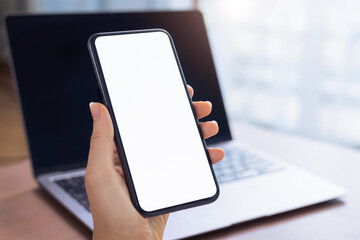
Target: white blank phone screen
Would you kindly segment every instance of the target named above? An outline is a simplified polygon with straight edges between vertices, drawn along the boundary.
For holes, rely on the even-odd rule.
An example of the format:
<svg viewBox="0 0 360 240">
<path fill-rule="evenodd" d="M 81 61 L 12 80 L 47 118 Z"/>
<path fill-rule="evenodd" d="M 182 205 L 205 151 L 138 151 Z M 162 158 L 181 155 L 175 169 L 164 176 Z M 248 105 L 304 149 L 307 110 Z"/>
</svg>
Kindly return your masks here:
<svg viewBox="0 0 360 240">
<path fill-rule="evenodd" d="M 152 211 L 214 196 L 216 192 L 216 186 L 187 95 L 171 44 L 170 40 L 167 34 L 161 31 L 143 33 L 101 36 L 95 40 L 95 44 L 115 116 L 140 207 L 146 211 Z"/>
</svg>

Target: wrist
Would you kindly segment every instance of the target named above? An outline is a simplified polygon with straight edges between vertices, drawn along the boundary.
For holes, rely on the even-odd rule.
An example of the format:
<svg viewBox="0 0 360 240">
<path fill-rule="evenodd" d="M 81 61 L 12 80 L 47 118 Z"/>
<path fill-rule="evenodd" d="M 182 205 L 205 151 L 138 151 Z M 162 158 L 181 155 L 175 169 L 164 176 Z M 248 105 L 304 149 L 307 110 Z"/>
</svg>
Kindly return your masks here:
<svg viewBox="0 0 360 240">
<path fill-rule="evenodd" d="M 147 240 L 147 239 L 151 240 L 156 239 L 162 239 L 161 237 L 159 238 L 155 236 L 152 236 L 151 231 L 141 231 L 141 229 L 137 229 L 136 231 L 125 230 L 121 231 L 114 231 L 114 229 L 108 230 L 103 230 L 95 229 L 94 227 L 93 236 L 92 240 L 117 240 L 124 239 L 128 240 L 135 239 L 142 239 Z"/>
</svg>

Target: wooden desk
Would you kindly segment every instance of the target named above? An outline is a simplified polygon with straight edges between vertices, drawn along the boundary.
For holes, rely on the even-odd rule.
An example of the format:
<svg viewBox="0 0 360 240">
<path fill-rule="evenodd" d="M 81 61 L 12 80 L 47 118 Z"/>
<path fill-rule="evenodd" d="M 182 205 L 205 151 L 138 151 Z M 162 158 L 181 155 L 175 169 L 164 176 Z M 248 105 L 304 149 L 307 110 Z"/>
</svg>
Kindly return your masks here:
<svg viewBox="0 0 360 240">
<path fill-rule="evenodd" d="M 259 220 L 254 221 L 204 235 L 197 239 L 239 239 L 244 240 L 277 239 L 306 240 L 319 239 L 360 239 L 360 152 L 353 150 L 289 135 L 245 125 L 240 125 L 232 132 L 237 133 L 237 137 L 250 146 L 256 147 L 288 162 L 301 167 L 347 188 L 348 192 L 347 197 L 342 201 L 337 200 Z M 50 197 L 40 189 L 32 177 L 29 160 L 24 162 L 0 168 L 0 239 L 91 239 L 91 232 L 73 217 Z"/>
</svg>

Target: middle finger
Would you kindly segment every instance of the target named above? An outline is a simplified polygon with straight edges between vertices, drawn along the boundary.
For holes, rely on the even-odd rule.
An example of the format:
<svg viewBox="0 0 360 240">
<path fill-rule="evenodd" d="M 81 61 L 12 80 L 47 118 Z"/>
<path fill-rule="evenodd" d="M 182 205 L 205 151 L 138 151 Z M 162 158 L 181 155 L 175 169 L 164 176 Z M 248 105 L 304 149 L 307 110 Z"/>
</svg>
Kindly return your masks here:
<svg viewBox="0 0 360 240">
<path fill-rule="evenodd" d="M 209 121 L 205 122 L 200 122 L 200 127 L 202 131 L 204 139 L 210 138 L 218 133 L 219 129 L 218 125 L 216 121 Z"/>
<path fill-rule="evenodd" d="M 194 104 L 193 105 L 198 119 L 200 119 L 207 116 L 211 113 L 212 109 L 212 105 L 211 102 L 207 101 L 196 101 L 192 103 Z"/>
</svg>

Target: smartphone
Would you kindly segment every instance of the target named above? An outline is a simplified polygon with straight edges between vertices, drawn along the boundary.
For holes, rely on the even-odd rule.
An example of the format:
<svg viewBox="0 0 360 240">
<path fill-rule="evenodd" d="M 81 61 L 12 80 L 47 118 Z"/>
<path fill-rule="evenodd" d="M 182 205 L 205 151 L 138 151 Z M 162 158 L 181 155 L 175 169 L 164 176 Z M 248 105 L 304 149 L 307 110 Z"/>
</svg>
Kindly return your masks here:
<svg viewBox="0 0 360 240">
<path fill-rule="evenodd" d="M 115 133 L 115 142 L 120 156 L 125 178 L 133 205 L 143 216 L 148 217 L 206 204 L 215 201 L 219 194 L 219 189 L 209 156 L 187 87 L 187 85 L 173 41 L 169 33 L 161 28 L 144 30 L 98 33 L 91 36 L 88 43 L 88 47 L 104 103 L 109 111 L 113 122 Z"/>
</svg>

